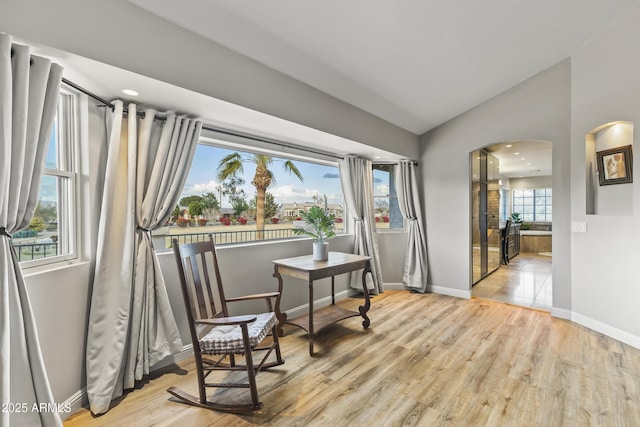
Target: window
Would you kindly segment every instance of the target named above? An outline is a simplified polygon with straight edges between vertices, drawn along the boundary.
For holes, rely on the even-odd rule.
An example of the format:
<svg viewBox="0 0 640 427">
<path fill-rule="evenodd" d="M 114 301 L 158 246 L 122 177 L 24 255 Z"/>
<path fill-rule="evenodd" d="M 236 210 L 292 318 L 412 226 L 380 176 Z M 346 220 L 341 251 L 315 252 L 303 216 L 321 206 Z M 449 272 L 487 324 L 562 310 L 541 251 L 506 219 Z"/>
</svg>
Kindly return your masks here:
<svg viewBox="0 0 640 427">
<path fill-rule="evenodd" d="M 507 219 L 508 206 L 508 196 L 509 190 L 505 189 L 500 189 L 500 204 L 499 211 L 500 221 L 504 223 Z"/>
<path fill-rule="evenodd" d="M 396 190 L 395 179 L 395 165 L 389 164 L 373 164 L 373 183 L 374 205 L 376 225 L 377 229 L 403 229 L 403 218 L 399 208 Z"/>
<path fill-rule="evenodd" d="M 513 190 L 513 203 L 512 212 L 516 212 L 521 214 L 523 221 L 552 222 L 552 188 L 540 188 L 538 189 L 519 189 Z"/>
<path fill-rule="evenodd" d="M 300 215 L 315 205 L 325 208 L 336 217 L 336 233 L 344 233 L 344 204 L 338 168 L 335 164 L 315 162 L 311 159 L 288 159 L 272 156 L 267 152 L 255 153 L 201 142 L 197 147 L 193 162 L 184 188 L 178 203 L 166 225 L 152 233 L 156 251 L 170 250 L 172 238 L 176 237 L 181 244 L 204 240 L 212 232 L 217 244 L 242 243 L 252 241 L 303 238 L 294 234 L 293 230 L 301 225 Z M 268 167 L 272 174 L 272 182 L 266 191 L 264 206 L 264 232 L 256 229 L 258 210 L 256 188 L 252 183 L 256 178 L 256 154 L 271 156 L 272 161 Z M 230 156 L 242 163 L 242 170 L 220 182 L 217 178 L 218 168 Z M 294 174 L 287 171 L 287 164 L 292 164 L 302 177 L 302 181 Z"/>
<path fill-rule="evenodd" d="M 77 108 L 75 95 L 63 92 L 60 96 L 55 120 L 47 149 L 45 153 L 45 163 L 38 200 L 34 216 L 29 227 L 13 235 L 12 242 L 19 260 L 29 266 L 40 265 L 76 257 L 76 209 L 78 202 L 76 195 L 76 187 L 77 177 L 75 160 L 77 139 Z"/>
</svg>

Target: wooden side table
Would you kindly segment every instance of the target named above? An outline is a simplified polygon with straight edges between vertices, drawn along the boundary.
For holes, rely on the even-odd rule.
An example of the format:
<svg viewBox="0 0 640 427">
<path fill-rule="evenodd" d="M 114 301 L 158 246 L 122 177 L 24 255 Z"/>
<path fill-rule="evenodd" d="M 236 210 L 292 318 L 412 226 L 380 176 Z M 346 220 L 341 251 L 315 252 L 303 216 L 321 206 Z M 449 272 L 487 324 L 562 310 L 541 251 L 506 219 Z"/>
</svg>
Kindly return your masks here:
<svg viewBox="0 0 640 427">
<path fill-rule="evenodd" d="M 279 295 L 276 300 L 275 311 L 278 321 L 277 331 L 280 337 L 284 332 L 282 327 L 285 323 L 300 327 L 308 333 L 309 341 L 309 353 L 313 356 L 314 337 L 316 332 L 327 326 L 344 319 L 357 316 L 362 316 L 363 320 L 362 324 L 365 329 L 369 327 L 371 321 L 366 314 L 370 307 L 369 293 L 366 284 L 366 274 L 371 271 L 370 262 L 370 257 L 338 252 L 329 252 L 328 261 L 314 261 L 311 255 L 274 260 L 274 275 L 278 280 L 278 287 Z M 280 312 L 280 305 L 283 287 L 283 275 L 308 281 L 309 297 L 309 309 L 308 313 L 292 319 L 287 319 L 287 313 Z M 362 282 L 365 304 L 359 307 L 358 312 L 342 308 L 335 304 L 335 276 L 341 274 L 355 271 L 363 269 Z M 313 284 L 314 280 L 331 277 L 331 288 L 332 304 L 314 312 Z"/>
</svg>

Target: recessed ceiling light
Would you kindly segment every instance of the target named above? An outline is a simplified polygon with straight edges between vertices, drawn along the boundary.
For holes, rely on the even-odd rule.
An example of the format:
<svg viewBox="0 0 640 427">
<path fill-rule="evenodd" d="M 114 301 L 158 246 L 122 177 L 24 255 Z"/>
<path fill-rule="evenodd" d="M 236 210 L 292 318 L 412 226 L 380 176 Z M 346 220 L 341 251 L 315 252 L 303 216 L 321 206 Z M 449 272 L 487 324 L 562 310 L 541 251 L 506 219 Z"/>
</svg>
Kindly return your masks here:
<svg viewBox="0 0 640 427">
<path fill-rule="evenodd" d="M 524 157 L 522 157 L 521 160 L 523 160 L 523 161 L 527 159 Z"/>
<path fill-rule="evenodd" d="M 376 159 L 380 159 L 382 157 L 380 156 L 375 156 Z"/>
<path fill-rule="evenodd" d="M 508 144 L 507 146 L 506 144 L 506 148 L 511 148 L 512 146 L 512 144 Z"/>
<path fill-rule="evenodd" d="M 122 89 L 122 93 L 123 93 L 130 96 L 137 96 L 140 94 L 136 91 L 131 89 Z"/>
<path fill-rule="evenodd" d="M 521 153 L 518 152 L 516 152 L 512 154 L 516 155 L 519 155 Z"/>
<path fill-rule="evenodd" d="M 528 162 L 527 165 L 532 165 L 532 163 L 530 162 Z"/>
</svg>

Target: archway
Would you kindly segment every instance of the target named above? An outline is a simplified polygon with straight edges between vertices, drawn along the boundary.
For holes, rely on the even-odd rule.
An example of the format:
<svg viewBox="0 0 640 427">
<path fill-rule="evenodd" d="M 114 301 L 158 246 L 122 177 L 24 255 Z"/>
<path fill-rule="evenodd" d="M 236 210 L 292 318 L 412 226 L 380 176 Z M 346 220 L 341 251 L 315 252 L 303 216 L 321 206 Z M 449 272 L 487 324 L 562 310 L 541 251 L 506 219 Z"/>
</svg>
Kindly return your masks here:
<svg viewBox="0 0 640 427">
<path fill-rule="evenodd" d="M 552 200 L 553 196 L 552 171 L 552 144 L 545 141 L 518 140 L 493 144 L 470 152 L 470 191 L 471 293 L 473 297 L 485 298 L 518 305 L 550 310 L 552 306 Z M 512 222 L 511 230 L 504 245 L 506 223 L 508 219 Z"/>
</svg>

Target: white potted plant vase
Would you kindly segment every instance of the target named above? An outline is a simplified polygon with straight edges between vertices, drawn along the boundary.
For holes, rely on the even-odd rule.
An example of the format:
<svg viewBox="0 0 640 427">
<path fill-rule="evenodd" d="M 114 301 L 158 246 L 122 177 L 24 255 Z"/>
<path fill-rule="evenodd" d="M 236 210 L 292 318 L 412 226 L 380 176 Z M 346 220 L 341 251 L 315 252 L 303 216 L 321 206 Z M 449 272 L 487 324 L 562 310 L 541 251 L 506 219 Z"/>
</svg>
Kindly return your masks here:
<svg viewBox="0 0 640 427">
<path fill-rule="evenodd" d="M 306 212 L 301 215 L 304 221 L 303 227 L 294 229 L 294 234 L 299 235 L 304 235 L 313 238 L 313 254 L 312 259 L 315 261 L 326 261 L 328 258 L 328 243 L 326 240 L 335 236 L 334 224 L 335 220 L 335 216 L 322 209 L 318 206 L 313 206 Z"/>
<path fill-rule="evenodd" d="M 328 242 L 316 243 L 315 241 L 313 244 L 313 260 L 316 261 L 324 261 L 328 260 L 329 244 Z"/>
</svg>

